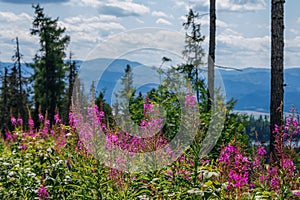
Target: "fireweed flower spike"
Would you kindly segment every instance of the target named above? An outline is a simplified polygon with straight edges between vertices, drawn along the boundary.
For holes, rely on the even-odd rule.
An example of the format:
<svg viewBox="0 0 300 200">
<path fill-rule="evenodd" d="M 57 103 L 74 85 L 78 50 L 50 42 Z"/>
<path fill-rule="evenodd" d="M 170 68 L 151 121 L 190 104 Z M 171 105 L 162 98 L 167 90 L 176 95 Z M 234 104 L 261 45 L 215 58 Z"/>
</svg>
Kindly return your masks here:
<svg viewBox="0 0 300 200">
<path fill-rule="evenodd" d="M 41 186 L 38 191 L 38 196 L 42 198 L 43 199 L 47 199 L 49 196 L 49 194 L 46 188 L 44 187 L 46 186 Z"/>
<path fill-rule="evenodd" d="M 14 127 L 17 123 L 17 121 L 15 117 L 11 117 L 11 122 L 13 126 L 14 124 Z"/>
<path fill-rule="evenodd" d="M 34 122 L 30 117 L 28 120 L 28 124 L 31 130 L 32 129 L 34 128 Z"/>
<path fill-rule="evenodd" d="M 55 114 L 54 117 L 55 123 L 58 124 L 62 121 L 61 120 L 59 117 L 59 114 Z"/>
</svg>

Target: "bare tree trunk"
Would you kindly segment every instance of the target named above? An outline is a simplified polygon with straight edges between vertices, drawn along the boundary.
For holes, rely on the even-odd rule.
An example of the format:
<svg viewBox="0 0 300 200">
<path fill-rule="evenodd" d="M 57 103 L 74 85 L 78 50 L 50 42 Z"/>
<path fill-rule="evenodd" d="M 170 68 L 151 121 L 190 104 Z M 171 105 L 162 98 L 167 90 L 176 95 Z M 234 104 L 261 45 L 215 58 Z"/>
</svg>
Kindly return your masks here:
<svg viewBox="0 0 300 200">
<path fill-rule="evenodd" d="M 23 114 L 24 116 L 23 109 L 23 99 L 22 82 L 22 78 L 21 61 L 21 56 L 19 48 L 19 41 L 17 36 L 16 38 L 16 46 L 17 44 L 16 56 L 18 68 L 18 75 L 19 91 L 19 97 L 18 102 L 19 100 L 18 108 L 18 112 L 20 112 L 21 116 L 24 117 Z"/>
<path fill-rule="evenodd" d="M 211 105 L 214 100 L 214 73 L 215 55 L 215 46 L 216 28 L 216 10 L 215 8 L 216 0 L 210 0 L 210 30 L 209 47 L 208 66 L 208 85 L 209 103 L 209 107 L 211 107 Z"/>
<path fill-rule="evenodd" d="M 274 143 L 275 141 L 275 134 L 272 133 L 276 124 L 280 127 L 283 123 L 283 117 L 282 113 L 283 109 L 283 99 L 284 91 L 283 87 L 284 79 L 283 72 L 284 74 L 284 62 L 283 64 L 284 56 L 284 6 L 285 0 L 272 0 L 271 21 L 272 19 L 271 30 L 271 90 L 270 113 L 270 161 L 273 165 L 277 160 L 276 155 L 277 155 Z"/>
</svg>

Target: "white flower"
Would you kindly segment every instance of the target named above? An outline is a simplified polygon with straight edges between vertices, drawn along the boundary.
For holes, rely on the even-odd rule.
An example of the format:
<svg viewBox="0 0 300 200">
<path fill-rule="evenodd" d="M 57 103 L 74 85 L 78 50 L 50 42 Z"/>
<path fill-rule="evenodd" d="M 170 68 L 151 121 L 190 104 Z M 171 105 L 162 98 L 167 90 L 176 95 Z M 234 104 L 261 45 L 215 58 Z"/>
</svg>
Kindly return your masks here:
<svg viewBox="0 0 300 200">
<path fill-rule="evenodd" d="M 198 194 L 203 195 L 203 191 L 202 191 L 197 188 L 193 188 L 187 191 L 188 194 L 191 194 L 200 195 Z"/>
<path fill-rule="evenodd" d="M 160 179 L 158 178 L 154 178 L 153 180 L 152 178 L 152 182 L 154 182 Z"/>
<path fill-rule="evenodd" d="M 8 173 L 8 177 L 9 175 L 10 177 L 15 175 L 16 173 L 13 171 L 11 171 Z"/>
<path fill-rule="evenodd" d="M 72 134 L 70 132 L 66 134 L 67 137 L 72 136 Z"/>
<path fill-rule="evenodd" d="M 49 147 L 46 151 L 50 153 L 52 153 L 52 149 Z"/>
<path fill-rule="evenodd" d="M 33 173 L 29 173 L 28 176 L 29 177 L 35 177 L 36 175 L 36 174 L 32 172 Z"/>
<path fill-rule="evenodd" d="M 5 166 L 9 166 L 10 164 L 11 163 L 3 162 L 2 165 Z"/>
<path fill-rule="evenodd" d="M 212 176 L 219 177 L 219 174 L 216 172 L 208 172 L 206 178 L 211 178 Z"/>
<path fill-rule="evenodd" d="M 65 161 L 62 160 L 60 160 L 56 163 L 56 167 L 57 166 L 63 163 Z"/>
<path fill-rule="evenodd" d="M 148 198 L 147 195 L 141 195 L 137 197 L 141 200 L 149 200 L 149 196 Z"/>
</svg>

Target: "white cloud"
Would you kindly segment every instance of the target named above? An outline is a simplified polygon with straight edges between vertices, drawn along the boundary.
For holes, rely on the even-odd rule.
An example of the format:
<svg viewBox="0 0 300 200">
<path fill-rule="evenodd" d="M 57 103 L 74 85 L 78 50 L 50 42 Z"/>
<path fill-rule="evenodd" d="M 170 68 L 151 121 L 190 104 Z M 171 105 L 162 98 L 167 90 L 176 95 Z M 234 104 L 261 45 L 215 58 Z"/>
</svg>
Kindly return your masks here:
<svg viewBox="0 0 300 200">
<path fill-rule="evenodd" d="M 90 7 L 97 8 L 98 6 L 102 4 L 100 0 L 71 0 L 68 2 L 64 4 L 68 6 L 70 5 L 73 6 Z"/>
<path fill-rule="evenodd" d="M 93 17 L 91 17 L 81 16 L 83 15 L 76 17 L 71 17 L 67 18 L 60 22 L 61 26 L 66 27 L 68 34 L 70 34 L 71 38 L 71 42 L 78 43 L 91 43 L 98 42 L 101 40 L 107 35 L 114 32 L 114 31 L 125 30 L 125 27 L 119 23 L 118 24 L 119 19 L 117 17 L 113 16 L 105 15 L 101 15 Z"/>
<path fill-rule="evenodd" d="M 270 40 L 271 42 L 270 36 L 256 37 L 246 37 L 239 33 L 230 29 L 226 29 L 220 33 L 217 37 L 217 46 L 216 50 L 218 55 L 216 56 L 218 64 L 226 66 L 241 68 L 246 67 L 253 67 L 251 66 L 260 67 L 269 67 L 270 56 Z"/>
<path fill-rule="evenodd" d="M 160 18 L 156 20 L 156 24 L 162 24 L 167 25 L 171 25 L 173 24 L 169 21 L 165 19 L 161 18 Z"/>
<path fill-rule="evenodd" d="M 300 32 L 299 30 L 292 28 L 288 30 L 293 34 L 298 35 Z"/>
<path fill-rule="evenodd" d="M 253 51 L 258 52 L 263 52 L 267 51 L 270 44 L 270 36 L 256 37 L 244 37 L 243 35 L 239 34 L 233 34 L 234 32 L 229 29 L 227 31 L 223 32 L 217 36 L 217 41 L 233 48 L 233 50 Z"/>
<path fill-rule="evenodd" d="M 95 49 L 90 55 L 89 59 L 99 58 L 99 55 L 104 58 L 119 58 L 122 56 L 127 59 L 131 59 L 137 61 L 141 61 L 141 63 L 146 64 L 152 63 L 154 59 L 158 59 L 161 64 L 161 58 L 166 54 L 174 54 L 174 57 L 181 57 L 181 52 L 184 46 L 184 34 L 179 32 L 156 28 L 146 28 L 144 29 L 138 29 L 127 32 L 124 32 L 113 36 L 109 39 L 99 44 L 98 48 Z M 160 55 L 156 58 L 155 58 L 148 54 L 141 55 L 141 51 L 154 52 L 160 52 Z"/>
<path fill-rule="evenodd" d="M 22 12 L 24 13 L 19 14 L 19 15 L 12 12 L 0 12 L 0 21 L 9 22 L 14 22 L 23 21 L 30 22 L 31 20 L 31 16 L 26 13 Z"/>
<path fill-rule="evenodd" d="M 237 12 L 253 11 L 262 10 L 266 8 L 266 4 L 265 0 L 223 0 L 221 1 L 216 1 L 216 9 L 220 11 L 221 10 Z M 180 7 L 184 7 L 186 9 L 192 8 L 196 8 L 196 10 L 203 10 L 207 11 L 209 6 L 209 0 L 189 0 L 188 3 L 186 1 L 182 0 L 172 0 L 176 5 Z"/>
<path fill-rule="evenodd" d="M 265 0 L 225 0 L 221 1 L 217 1 L 217 8 L 215 9 L 234 11 L 240 12 L 245 11 L 251 11 L 262 10 L 266 8 L 266 4 Z"/>
<path fill-rule="evenodd" d="M 106 22 L 113 22 L 120 21 L 120 19 L 115 16 L 111 15 L 100 15 L 88 18 L 82 15 L 78 15 L 80 16 L 73 17 L 69 17 L 64 19 L 63 21 L 64 21 L 71 24 L 84 23 L 89 23 Z"/>
<path fill-rule="evenodd" d="M 297 20 L 297 23 L 300 23 L 300 16 Z"/>
<path fill-rule="evenodd" d="M 168 16 L 168 15 L 161 11 L 154 11 L 150 14 L 152 14 L 152 16 L 159 17 L 163 17 L 167 18 Z"/>
<path fill-rule="evenodd" d="M 103 3 L 103 4 L 99 6 L 99 12 L 106 14 L 111 14 L 122 17 L 127 16 L 139 16 L 150 12 L 150 9 L 144 5 L 136 3 L 129 1 L 117 1 L 115 0 L 115 1 L 107 3 Z"/>
<path fill-rule="evenodd" d="M 34 52 L 33 48 L 35 48 L 38 44 L 35 37 L 30 35 L 31 21 L 32 17 L 26 13 L 22 12 L 23 13 L 18 14 L 11 12 L 0 12 L 0 21 L 1 25 L 0 34 L 1 38 L 0 43 L 1 48 L 0 61 L 9 61 L 15 49 L 15 42 L 14 40 L 17 36 L 19 39 L 21 52 L 24 54 L 24 59 L 29 60 L 34 57 Z"/>
<path fill-rule="evenodd" d="M 62 26 L 66 27 L 68 31 L 73 32 L 85 32 L 89 33 L 98 32 L 105 30 L 105 31 L 116 30 L 125 30 L 125 27 L 119 23 L 116 22 L 118 18 L 112 17 L 110 17 L 106 15 L 105 16 L 91 17 L 92 18 L 81 16 L 77 17 L 73 17 L 67 18 L 61 22 Z M 116 21 L 114 23 L 113 19 L 114 20 Z M 110 20 L 107 19 L 112 19 Z"/>
<path fill-rule="evenodd" d="M 150 12 L 150 9 L 146 6 L 142 4 L 136 3 L 135 3 L 131 0 L 125 0 L 127 1 L 119 0 L 70 0 L 70 2 L 64 4 L 67 5 L 76 6 L 87 7 L 91 7 L 99 10 L 100 13 L 104 14 L 113 15 L 121 17 L 128 16 L 137 16 L 145 14 Z"/>
<path fill-rule="evenodd" d="M 142 24 L 146 23 L 142 20 L 137 18 L 135 19 L 138 23 Z"/>
</svg>

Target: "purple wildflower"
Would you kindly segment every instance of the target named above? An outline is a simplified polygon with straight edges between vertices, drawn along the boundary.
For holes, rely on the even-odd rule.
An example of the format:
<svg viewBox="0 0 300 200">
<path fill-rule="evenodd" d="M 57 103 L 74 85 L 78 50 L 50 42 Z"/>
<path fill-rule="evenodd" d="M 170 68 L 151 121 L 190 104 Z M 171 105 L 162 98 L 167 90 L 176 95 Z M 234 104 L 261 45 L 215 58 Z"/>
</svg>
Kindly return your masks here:
<svg viewBox="0 0 300 200">
<path fill-rule="evenodd" d="M 49 197 L 49 194 L 47 190 L 43 185 L 40 189 L 39 187 L 38 194 L 38 196 L 45 199 Z"/>
<path fill-rule="evenodd" d="M 28 124 L 30 128 L 34 128 L 34 122 L 31 118 L 28 120 Z"/>
<path fill-rule="evenodd" d="M 59 114 L 55 114 L 54 117 L 55 123 L 58 124 L 61 122 L 60 117 L 59 119 Z"/>
<path fill-rule="evenodd" d="M 153 109 L 154 105 L 150 103 L 146 103 L 148 104 L 144 104 L 144 113 L 153 112 Z"/>
<path fill-rule="evenodd" d="M 14 125 L 16 125 L 17 121 L 16 118 L 12 117 L 11 118 L 11 123 Z"/>
<path fill-rule="evenodd" d="M 197 103 L 196 98 L 194 95 L 189 94 L 185 96 L 185 106 L 195 105 Z"/>
<path fill-rule="evenodd" d="M 40 113 L 39 115 L 38 113 L 39 120 L 42 122 L 44 120 L 44 116 Z"/>
<path fill-rule="evenodd" d="M 259 156 L 263 156 L 266 155 L 267 152 L 266 151 L 264 147 L 262 146 L 258 148 L 257 153 Z"/>
<path fill-rule="evenodd" d="M 23 124 L 23 119 L 22 118 L 18 118 L 17 121 L 18 124 L 21 125 Z"/>
</svg>

